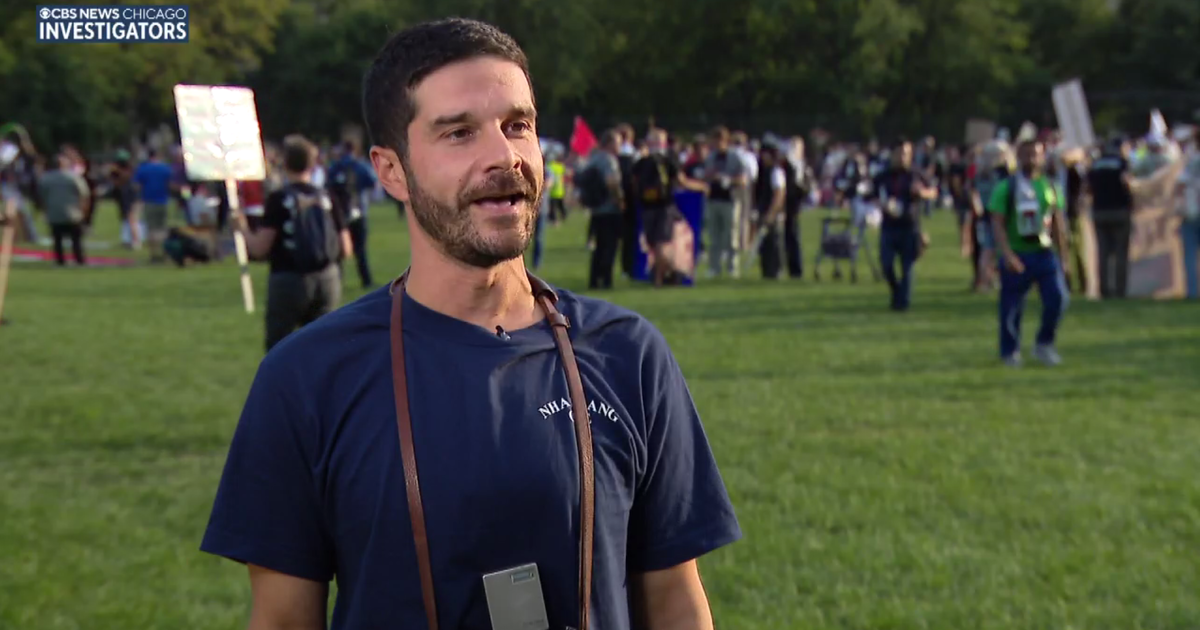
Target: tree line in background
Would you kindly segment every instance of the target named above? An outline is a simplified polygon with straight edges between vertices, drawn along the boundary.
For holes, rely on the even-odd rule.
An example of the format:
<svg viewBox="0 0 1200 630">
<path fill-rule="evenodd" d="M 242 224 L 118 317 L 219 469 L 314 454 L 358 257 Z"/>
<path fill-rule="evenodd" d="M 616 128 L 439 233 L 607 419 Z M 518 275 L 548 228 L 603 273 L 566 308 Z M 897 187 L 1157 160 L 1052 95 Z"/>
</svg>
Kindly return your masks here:
<svg viewBox="0 0 1200 630">
<path fill-rule="evenodd" d="M 1189 120 L 1200 105 L 1200 1 L 1186 0 L 640 0 L 210 0 L 192 5 L 189 45 L 106 44 L 72 45 L 36 43 L 35 0 L 10 0 L 0 5 L 0 119 L 22 122 L 41 146 L 70 141 L 92 151 L 121 143 L 155 126 L 175 122 L 171 87 L 178 82 L 240 84 L 255 88 L 265 137 L 301 132 L 316 138 L 337 139 L 344 125 L 361 122 L 360 83 L 364 68 L 390 33 L 420 20 L 451 15 L 481 18 L 502 27 L 521 43 L 530 57 L 544 135 L 568 136 L 572 117 L 582 114 L 596 129 L 620 120 L 642 127 L 651 119 L 676 131 L 700 131 L 718 122 L 753 132 L 806 133 L 816 126 L 848 139 L 931 133 L 952 142 L 961 141 L 967 118 L 988 118 L 1015 127 L 1023 120 L 1055 125 L 1050 93 L 1054 83 L 1077 77 L 1083 81 L 1099 134 L 1115 128 L 1144 132 L 1149 109 L 1159 107 L 1170 121 Z"/>
</svg>

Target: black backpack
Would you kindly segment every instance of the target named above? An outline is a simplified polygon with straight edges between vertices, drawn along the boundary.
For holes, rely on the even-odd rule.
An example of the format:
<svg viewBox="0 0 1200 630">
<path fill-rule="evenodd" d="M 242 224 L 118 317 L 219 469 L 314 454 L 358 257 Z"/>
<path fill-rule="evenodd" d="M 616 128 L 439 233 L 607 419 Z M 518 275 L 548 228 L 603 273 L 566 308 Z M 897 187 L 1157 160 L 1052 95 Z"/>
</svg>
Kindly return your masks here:
<svg viewBox="0 0 1200 630">
<path fill-rule="evenodd" d="M 608 184 L 595 161 L 588 163 L 582 170 L 575 174 L 574 184 L 578 194 L 580 203 L 586 207 L 592 209 L 598 208 L 608 200 L 609 196 Z"/>
<path fill-rule="evenodd" d="M 286 223 L 281 236 L 283 246 L 292 257 L 296 270 L 301 273 L 309 273 L 321 271 L 339 259 L 341 249 L 339 232 L 333 218 L 333 208 L 329 195 L 324 191 L 309 192 L 294 186 L 286 188 L 283 203 L 290 216 L 290 233 Z"/>
<path fill-rule="evenodd" d="M 659 207 L 671 203 L 671 180 L 669 170 L 664 158 L 656 155 L 650 155 L 639 160 L 633 167 L 634 179 L 636 183 L 638 197 L 643 205 L 651 207 Z"/>
</svg>

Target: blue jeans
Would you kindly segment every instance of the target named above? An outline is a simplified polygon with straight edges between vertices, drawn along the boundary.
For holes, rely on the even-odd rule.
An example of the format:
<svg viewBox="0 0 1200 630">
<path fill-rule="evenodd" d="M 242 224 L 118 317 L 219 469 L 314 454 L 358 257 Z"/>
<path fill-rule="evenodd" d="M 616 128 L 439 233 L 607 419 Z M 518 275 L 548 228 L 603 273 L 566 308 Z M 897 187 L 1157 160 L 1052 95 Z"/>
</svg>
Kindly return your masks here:
<svg viewBox="0 0 1200 630">
<path fill-rule="evenodd" d="M 539 269 L 541 264 L 543 254 L 545 229 L 548 212 L 539 212 L 536 222 L 535 228 L 532 265 L 535 270 Z"/>
<path fill-rule="evenodd" d="M 919 249 L 920 232 L 915 228 L 906 228 L 884 227 L 880 233 L 880 256 L 882 271 L 891 291 L 891 307 L 895 310 L 907 310 L 910 304 L 913 268 Z M 893 264 L 898 256 L 901 264 L 901 275 L 897 278 Z"/>
<path fill-rule="evenodd" d="M 1200 270 L 1198 266 L 1200 260 L 1200 219 L 1184 220 L 1180 226 L 1181 237 L 1183 242 L 1186 285 L 1186 294 L 1189 299 L 1200 299 Z"/>
<path fill-rule="evenodd" d="M 1000 347 L 1000 357 L 1010 357 L 1020 349 L 1021 321 L 1026 295 L 1034 282 L 1038 285 L 1043 306 L 1041 326 L 1035 339 L 1039 345 L 1051 345 L 1055 342 L 1056 332 L 1069 299 L 1064 277 L 1059 259 L 1051 250 L 1018 254 L 1025 268 L 1021 274 L 1013 273 L 1001 260 L 1001 283 L 999 309 Z"/>
</svg>

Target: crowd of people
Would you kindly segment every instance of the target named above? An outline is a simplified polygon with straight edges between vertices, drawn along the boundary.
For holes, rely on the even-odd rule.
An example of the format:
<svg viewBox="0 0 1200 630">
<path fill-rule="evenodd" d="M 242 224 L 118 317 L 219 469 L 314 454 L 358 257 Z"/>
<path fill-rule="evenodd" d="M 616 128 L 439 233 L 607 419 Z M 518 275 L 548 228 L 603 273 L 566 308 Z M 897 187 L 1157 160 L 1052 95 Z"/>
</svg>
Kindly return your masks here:
<svg viewBox="0 0 1200 630">
<path fill-rule="evenodd" d="M 931 242 L 922 225 L 940 209 L 950 209 L 957 221 L 962 256 L 969 261 L 969 290 L 979 292 L 999 291 L 1005 329 L 1016 330 L 1025 293 L 1036 283 L 1055 323 L 1071 292 L 1083 293 L 1085 271 L 1080 248 L 1080 208 L 1090 206 L 1098 252 L 1098 284 L 1105 299 L 1126 296 L 1135 186 L 1183 158 L 1183 221 L 1188 297 L 1197 299 L 1196 254 L 1200 237 L 1200 163 L 1190 129 L 1176 135 L 1180 145 L 1157 133 L 1138 139 L 1115 138 L 1090 151 L 1062 146 L 1052 132 L 1020 139 L 1019 147 L 999 138 L 971 145 L 941 145 L 935 140 L 824 144 L 808 151 L 803 137 L 750 136 L 721 126 L 688 138 L 652 127 L 639 137 L 631 124 L 621 124 L 604 132 L 592 150 L 569 153 L 563 143 L 543 140 L 545 190 L 533 245 L 533 268 L 542 266 L 544 230 L 579 212 L 588 214 L 589 288 L 612 288 L 615 272 L 636 276 L 639 253 L 645 253 L 655 287 L 681 283 L 696 270 L 670 253 L 685 218 L 675 205 L 676 194 L 687 191 L 704 199 L 699 263 L 708 276 L 742 277 L 747 256 L 759 262 L 762 278 L 804 278 L 806 268 L 799 216 L 807 208 L 844 212 L 843 231 L 823 230 L 810 273 L 817 280 L 820 260 L 828 256 L 850 260 L 852 281 L 860 255 L 890 288 L 890 307 L 900 313 L 911 308 L 914 267 Z M 116 203 L 124 247 L 149 250 L 149 263 L 199 264 L 224 257 L 229 231 L 245 228 L 252 258 L 270 263 L 272 285 L 291 287 L 268 292 L 268 348 L 288 331 L 336 307 L 341 295 L 341 261 L 353 258 L 363 288 L 375 286 L 367 253 L 370 205 L 386 198 L 374 170 L 355 141 L 321 149 L 297 136 L 267 147 L 267 179 L 237 184 L 239 214 L 233 215 L 224 183 L 189 181 L 180 147 L 144 150 L 136 161 L 127 150 L 117 150 L 108 163 L 95 168 L 73 146 L 63 146 L 47 164 L 26 144 L 0 173 L 0 185 L 30 241 L 39 235 L 31 210 L 43 209 L 59 265 L 66 264 L 68 243 L 78 265 L 87 263 L 82 237 L 96 218 L 97 199 L 110 198 Z M 305 200 L 316 194 L 329 200 L 331 268 L 311 269 L 312 277 L 297 278 L 288 247 L 261 236 L 284 229 L 284 210 L 277 205 L 298 185 Z M 1031 261 L 1027 255 L 1052 250 L 1057 259 Z M 1051 345 L 1053 323 L 1047 321 L 1039 338 Z M 310 153 L 308 160 L 288 162 L 288 151 Z M 1011 342 L 1004 341 L 1002 354 L 1012 362 Z"/>
</svg>

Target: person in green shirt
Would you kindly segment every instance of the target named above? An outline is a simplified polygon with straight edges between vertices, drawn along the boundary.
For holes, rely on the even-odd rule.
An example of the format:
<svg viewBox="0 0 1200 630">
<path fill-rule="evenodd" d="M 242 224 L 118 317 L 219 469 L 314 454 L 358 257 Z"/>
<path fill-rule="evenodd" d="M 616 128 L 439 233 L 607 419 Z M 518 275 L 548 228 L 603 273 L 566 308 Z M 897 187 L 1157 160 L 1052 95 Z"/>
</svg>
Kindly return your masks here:
<svg viewBox="0 0 1200 630">
<path fill-rule="evenodd" d="M 999 306 L 1000 352 L 1003 361 L 1010 366 L 1020 365 L 1020 326 L 1026 295 L 1034 283 L 1038 285 L 1043 306 L 1041 326 L 1037 334 L 1034 356 L 1047 365 L 1057 365 L 1062 361 L 1055 347 L 1056 332 L 1067 304 L 1066 272 L 1063 262 L 1069 260 L 1065 225 L 1058 192 L 1043 173 L 1045 150 L 1041 141 L 1029 140 L 1018 147 L 1018 172 L 993 188 L 988 205 L 998 252 L 1001 257 L 1001 285 Z M 1056 256 L 1055 243 L 1060 250 Z"/>
</svg>

